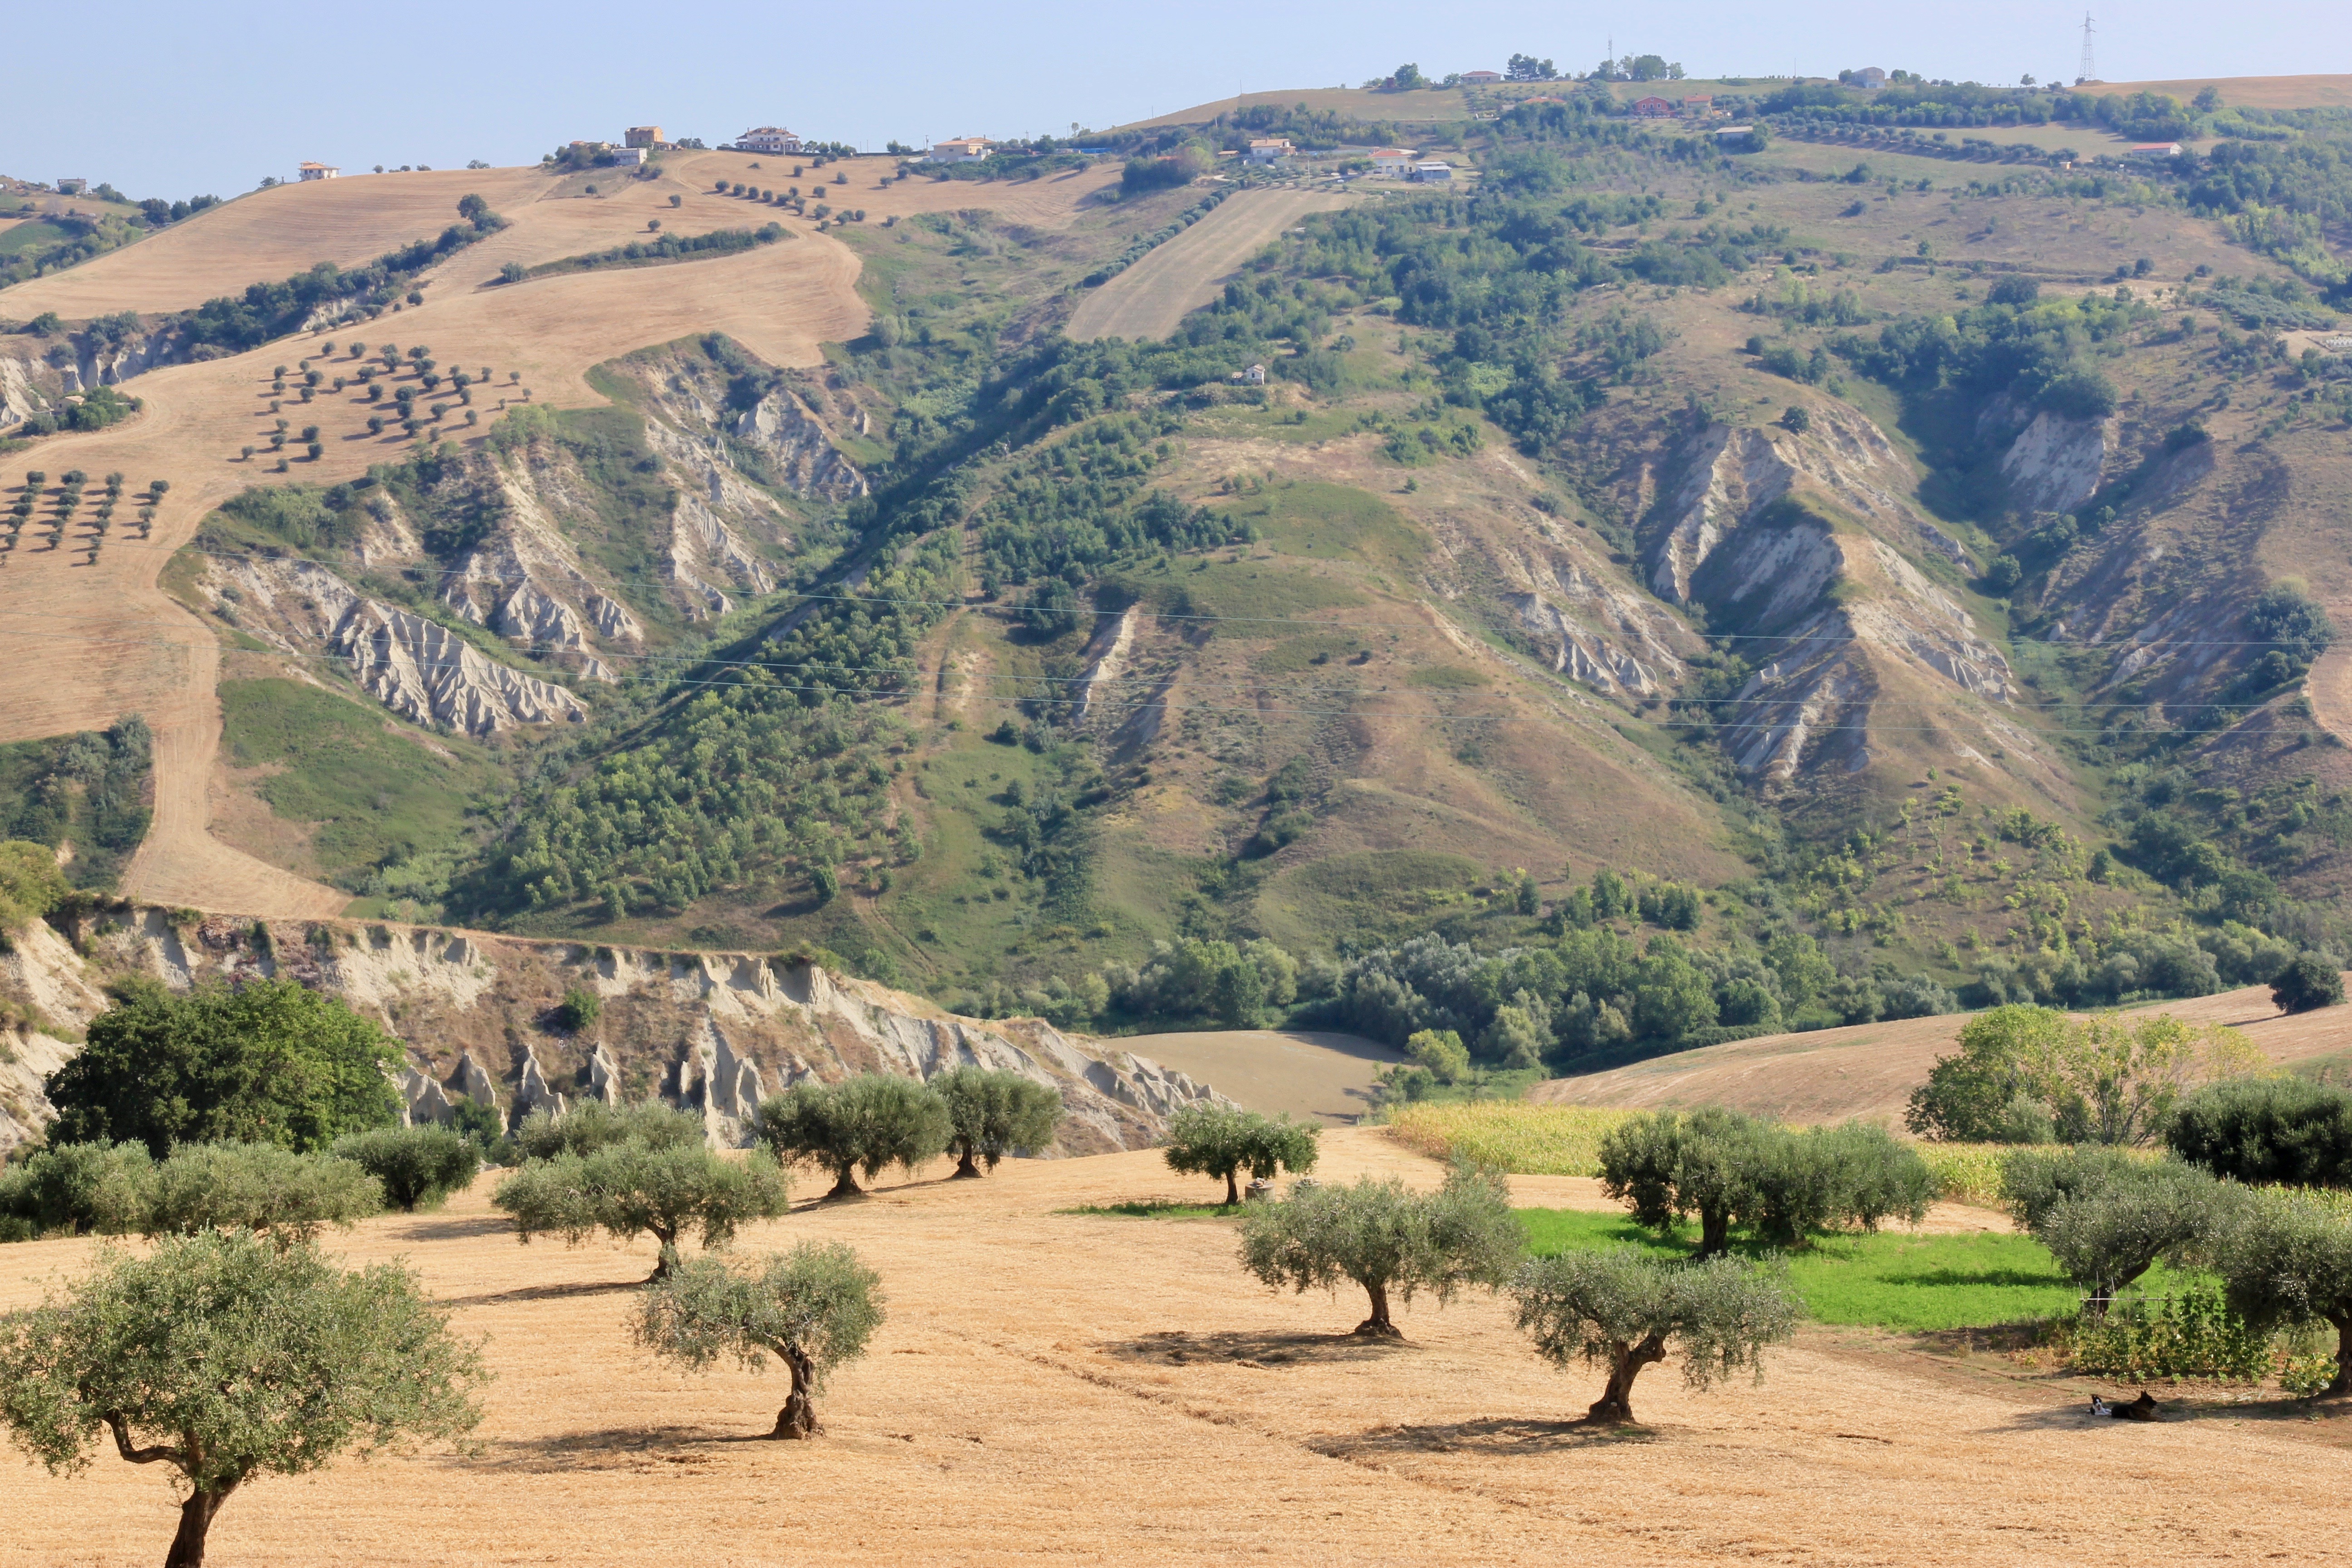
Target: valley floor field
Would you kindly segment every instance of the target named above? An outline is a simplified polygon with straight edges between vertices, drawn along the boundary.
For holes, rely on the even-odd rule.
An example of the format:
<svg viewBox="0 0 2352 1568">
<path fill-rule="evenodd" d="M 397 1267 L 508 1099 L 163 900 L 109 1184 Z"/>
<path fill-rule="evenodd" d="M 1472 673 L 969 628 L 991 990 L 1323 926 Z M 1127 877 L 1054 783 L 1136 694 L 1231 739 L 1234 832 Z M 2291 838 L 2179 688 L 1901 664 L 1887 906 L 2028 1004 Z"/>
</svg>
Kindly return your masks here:
<svg viewBox="0 0 2352 1568">
<path fill-rule="evenodd" d="M 1767 1380 L 1693 1396 L 1668 1365 L 1641 1381 L 1642 1428 L 1591 1431 L 1575 1419 L 1599 1388 L 1595 1375 L 1548 1371 L 1486 1293 L 1399 1310 L 1405 1342 L 1367 1345 L 1348 1336 L 1361 1300 L 1268 1294 L 1239 1271 L 1229 1224 L 1069 1214 L 1076 1205 L 1214 1194 L 1145 1152 L 1060 1162 L 1010 1162 L 985 1183 L 943 1182 L 944 1163 L 851 1205 L 807 1206 L 744 1237 L 749 1251 L 811 1237 L 850 1241 L 882 1275 L 891 1313 L 866 1359 L 837 1373 L 817 1406 L 827 1432 L 811 1444 L 764 1443 L 784 1383 L 730 1370 L 692 1380 L 656 1369 L 628 1343 L 625 1323 L 650 1248 L 519 1247 L 486 1202 L 492 1176 L 439 1214 L 381 1218 L 330 1243 L 354 1261 L 404 1257 L 487 1349 L 496 1373 L 477 1455 L 387 1458 L 239 1490 L 213 1529 L 213 1556 L 224 1564 L 1087 1563 L 1712 1563 L 1726 1560 L 1902 1564 L 2347 1560 L 2336 1521 L 2344 1424 L 2263 1404 L 2153 1427 L 2084 1417 L 2084 1381 L 2001 1374 L 1999 1358 L 1925 1353 L 1896 1336 L 1814 1327 L 1769 1361 Z M 107 1452 L 79 1479 L 56 1479 L 14 1458 L 0 1503 L 0 1564 L 98 1565 L 155 1561 L 176 1516 L 163 1477 Z M 17 1307 L 89 1264 L 92 1243 L 59 1240 L 0 1250 L 0 1306 Z M 1429 1186 L 1439 1171 L 1370 1129 L 1331 1131 L 1319 1177 L 1391 1170 Z"/>
<path fill-rule="evenodd" d="M 1538 1084 L 1528 1098 L 1541 1102 L 1647 1110 L 1720 1104 L 1752 1114 L 1800 1124 L 1857 1119 L 1897 1124 L 1907 1099 L 1940 1057 L 1954 1054 L 1967 1015 L 1950 1015 L 1759 1037 L 1664 1056 L 1614 1069 Z M 2134 1013 L 2165 1013 L 2185 1021 L 2233 1026 L 2276 1064 L 2291 1067 L 2352 1052 L 2352 1026 L 2334 1008 L 2288 1017 L 2278 1014 L 2267 986 L 2252 986 L 2200 998 L 2150 1004 Z"/>
<path fill-rule="evenodd" d="M 1328 190 L 1243 191 L 1229 197 L 1211 214 L 1087 296 L 1073 314 L 1066 333 L 1076 341 L 1115 337 L 1130 341 L 1168 336 L 1187 314 L 1211 300 L 1220 285 L 1261 247 L 1307 215 L 1344 205 L 1348 199 L 1341 192 Z"/>
<path fill-rule="evenodd" d="M 1376 1073 L 1384 1066 L 1407 1060 L 1403 1053 L 1376 1042 L 1338 1032 L 1235 1030 L 1164 1034 L 1105 1039 L 1105 1047 L 1128 1050 L 1206 1083 L 1251 1110 L 1271 1114 L 1286 1112 L 1328 1124 L 1353 1123 L 1368 1110 Z"/>
</svg>

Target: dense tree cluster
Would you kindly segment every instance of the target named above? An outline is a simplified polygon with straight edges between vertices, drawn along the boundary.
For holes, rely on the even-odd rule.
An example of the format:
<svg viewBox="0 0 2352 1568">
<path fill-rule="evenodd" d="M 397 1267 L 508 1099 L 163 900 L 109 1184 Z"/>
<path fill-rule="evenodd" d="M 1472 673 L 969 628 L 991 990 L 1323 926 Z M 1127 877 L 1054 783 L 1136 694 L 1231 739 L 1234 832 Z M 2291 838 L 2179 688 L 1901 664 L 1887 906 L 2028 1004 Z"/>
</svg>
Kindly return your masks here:
<svg viewBox="0 0 2352 1568">
<path fill-rule="evenodd" d="M 152 737 L 143 719 L 131 714 L 104 731 L 83 731 L 58 739 L 0 747 L 0 839 L 36 843 L 52 850 L 70 838 L 76 853 L 63 873 L 76 887 L 110 889 L 121 865 L 142 841 L 152 813 L 144 801 L 152 765 Z"/>
</svg>

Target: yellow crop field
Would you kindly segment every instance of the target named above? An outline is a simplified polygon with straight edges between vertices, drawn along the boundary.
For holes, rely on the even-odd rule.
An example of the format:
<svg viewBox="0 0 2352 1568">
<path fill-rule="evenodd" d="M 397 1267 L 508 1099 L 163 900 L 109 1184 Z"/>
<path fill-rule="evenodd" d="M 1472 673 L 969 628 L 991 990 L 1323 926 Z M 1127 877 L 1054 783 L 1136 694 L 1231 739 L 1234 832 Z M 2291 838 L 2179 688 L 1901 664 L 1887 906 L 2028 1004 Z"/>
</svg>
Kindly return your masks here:
<svg viewBox="0 0 2352 1568">
<path fill-rule="evenodd" d="M 1439 1159 L 1459 1159 L 1496 1165 L 1514 1174 L 1591 1177 L 1597 1174 L 1599 1145 L 1607 1133 L 1637 1112 L 1576 1106 L 1545 1106 L 1516 1101 L 1484 1101 L 1467 1103 L 1406 1106 L 1390 1122 L 1391 1134 L 1411 1150 Z"/>
</svg>

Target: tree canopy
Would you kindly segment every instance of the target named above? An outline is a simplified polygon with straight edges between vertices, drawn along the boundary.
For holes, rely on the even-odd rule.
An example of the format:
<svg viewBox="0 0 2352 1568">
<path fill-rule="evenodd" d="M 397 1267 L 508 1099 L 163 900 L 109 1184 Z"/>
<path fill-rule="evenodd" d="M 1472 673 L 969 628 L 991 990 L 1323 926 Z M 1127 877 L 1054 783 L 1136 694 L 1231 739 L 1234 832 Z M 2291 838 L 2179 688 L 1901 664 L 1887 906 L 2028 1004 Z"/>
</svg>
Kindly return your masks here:
<svg viewBox="0 0 2352 1568">
<path fill-rule="evenodd" d="M 1246 1169 L 1253 1177 L 1269 1181 L 1285 1170 L 1299 1175 L 1313 1171 L 1319 1151 L 1319 1127 L 1290 1121 L 1286 1114 L 1271 1120 L 1258 1113 L 1204 1103 L 1183 1107 L 1171 1118 L 1164 1158 L 1172 1172 L 1222 1178 L 1226 1183 L 1226 1205 L 1239 1204 L 1238 1173 Z"/>
<path fill-rule="evenodd" d="M 2061 1150 L 2018 1149 L 2003 1159 L 2002 1193 L 2018 1221 L 2049 1249 L 2062 1268 L 2085 1292 L 2092 1316 L 2102 1316 L 2112 1300 L 2161 1259 L 2184 1264 L 2204 1260 L 2234 1220 L 2243 1191 L 2191 1164 L 2133 1157 L 2115 1148 L 2094 1145 Z"/>
<path fill-rule="evenodd" d="M 819 1430 L 812 1401 L 831 1369 L 861 1356 L 887 1314 L 878 1278 L 846 1244 L 802 1242 L 788 1254 L 769 1255 L 752 1273 L 739 1273 L 717 1258 L 702 1258 L 681 1266 L 646 1293 L 633 1328 L 639 1345 L 697 1372 L 730 1357 L 753 1372 L 764 1370 L 769 1353 L 783 1361 L 791 1373 L 792 1389 L 769 1436 L 806 1439 Z"/>
<path fill-rule="evenodd" d="M 415 1440 L 457 1437 L 479 1423 L 476 1392 L 487 1378 L 478 1349 L 449 1334 L 446 1310 L 429 1300 L 414 1274 L 394 1264 L 346 1272 L 305 1245 L 281 1252 L 247 1234 L 213 1231 L 162 1242 L 148 1257 L 107 1256 L 98 1272 L 0 1321 L 0 1419 L 17 1444 L 55 1474 L 83 1470 L 103 1433 L 130 1463 L 171 1465 L 188 1487 L 166 1568 L 197 1568 L 204 1561 L 206 1531 L 226 1500 L 255 1474 L 299 1475 L 321 1468 L 344 1451 L 373 1452 Z"/>
<path fill-rule="evenodd" d="M 1608 1383 L 1587 1414 L 1595 1422 L 1631 1422 L 1631 1389 L 1643 1368 L 1663 1360 L 1670 1347 L 1681 1351 L 1686 1383 L 1702 1391 L 1721 1377 L 1751 1365 L 1761 1381 L 1763 1348 L 1791 1339 L 1799 1307 L 1778 1269 L 1727 1257 L 1688 1261 L 1661 1258 L 1624 1247 L 1532 1259 L 1523 1265 L 1508 1287 L 1518 1303 L 1518 1326 L 1533 1337 L 1538 1353 L 1559 1365 L 1575 1359 L 1608 1367 Z"/>
<path fill-rule="evenodd" d="M 1041 1148 L 1052 1141 L 1064 1106 L 1059 1091 L 1014 1071 L 985 1069 L 967 1064 L 931 1079 L 930 1087 L 946 1103 L 950 1122 L 948 1151 L 958 1156 L 957 1178 L 979 1178 L 982 1163 L 992 1171 L 1011 1150 Z"/>
<path fill-rule="evenodd" d="M 761 1103 L 759 1137 L 782 1164 L 804 1160 L 834 1171 L 836 1180 L 827 1197 L 852 1197 L 863 1193 L 855 1177 L 861 1171 L 869 1182 L 891 1163 L 908 1170 L 945 1150 L 952 1129 L 948 1103 L 926 1085 L 892 1074 L 865 1074 L 829 1085 L 806 1080 Z"/>
<path fill-rule="evenodd" d="M 406 1212 L 437 1206 L 449 1194 L 467 1187 L 481 1168 L 477 1142 L 450 1128 L 428 1126 L 385 1128 L 344 1136 L 333 1145 L 334 1155 L 354 1163 L 382 1183 L 385 1203 Z"/>
<path fill-rule="evenodd" d="M 2179 1157 L 2250 1185 L 2352 1186 L 2352 1090 L 2298 1079 L 2255 1079 L 2216 1084 L 2186 1098 L 2167 1126 L 2167 1142 Z"/>
<path fill-rule="evenodd" d="M 2258 1330 L 2322 1321 L 2337 1331 L 2336 1373 L 2327 1392 L 2337 1394 L 2352 1393 L 2352 1226 L 2336 1208 L 2306 1194 L 2268 1192 L 2252 1194 L 2246 1213 L 2219 1249 L 2218 1268 L 2223 1278 L 2231 1308 Z"/>
<path fill-rule="evenodd" d="M 664 1145 L 631 1139 L 605 1144 L 586 1154 L 565 1153 L 527 1162 L 497 1187 L 491 1202 L 512 1217 L 519 1236 L 526 1244 L 538 1234 L 556 1234 L 575 1247 L 600 1227 L 619 1242 L 649 1233 L 661 1248 L 652 1279 L 663 1279 L 676 1268 L 677 1241 L 689 1230 L 697 1230 L 704 1247 L 726 1246 L 742 1224 L 784 1214 L 788 1201 L 788 1181 L 779 1167 L 763 1161 L 730 1159 L 703 1145 Z"/>
<path fill-rule="evenodd" d="M 397 1122 L 400 1100 L 385 1072 L 404 1059 L 398 1044 L 341 1001 L 289 981 L 255 980 L 237 986 L 208 985 L 177 997 L 152 982 L 129 983 L 116 992 L 116 1005 L 92 1021 L 83 1048 L 47 1079 L 47 1094 L 59 1114 L 49 1134 L 53 1142 L 136 1140 L 162 1159 L 175 1143 L 227 1141 L 274 1143 L 299 1151 L 322 1150 L 344 1133 Z"/>
<path fill-rule="evenodd" d="M 1499 1285 L 1507 1277 L 1524 1245 L 1524 1235 L 1510 1210 L 1507 1188 L 1499 1173 L 1457 1166 L 1436 1193 L 1412 1194 L 1397 1179 L 1361 1178 L 1352 1185 L 1305 1185 L 1286 1201 L 1253 1206 L 1243 1221 L 1239 1255 L 1245 1268 L 1271 1288 L 1330 1289 L 1348 1279 L 1367 1290 L 1371 1312 L 1354 1331 L 1358 1335 L 1399 1337 L 1391 1315 L 1391 1295 L 1408 1302 L 1424 1289 L 1446 1302 L 1463 1284 Z"/>
<path fill-rule="evenodd" d="M 1941 1058 L 1911 1099 L 1905 1117 L 1911 1131 L 1926 1137 L 1960 1141 L 2032 1142 L 2049 1139 L 2132 1145 L 2155 1140 L 2182 1096 L 2203 1084 L 2267 1070 L 2268 1063 L 2237 1031 L 2219 1025 L 2192 1025 L 2167 1014 L 2133 1017 L 2107 1015 L 2076 1020 L 2055 1009 L 2009 1005 L 1975 1016 L 1961 1028 L 1958 1054 Z"/>
<path fill-rule="evenodd" d="M 1724 1253 L 1733 1226 L 1749 1226 L 1761 1241 L 1792 1246 L 1808 1234 L 1849 1226 L 1869 1232 L 1890 1216 L 1915 1221 L 1924 1215 L 1934 1191 L 1925 1163 L 1880 1128 L 1860 1123 L 1794 1131 L 1713 1106 L 1687 1112 L 1662 1111 L 1625 1121 L 1605 1136 L 1599 1154 L 1603 1192 L 1627 1205 L 1637 1222 L 1666 1234 L 1689 1216 L 1700 1220 L 1700 1258 Z"/>
</svg>

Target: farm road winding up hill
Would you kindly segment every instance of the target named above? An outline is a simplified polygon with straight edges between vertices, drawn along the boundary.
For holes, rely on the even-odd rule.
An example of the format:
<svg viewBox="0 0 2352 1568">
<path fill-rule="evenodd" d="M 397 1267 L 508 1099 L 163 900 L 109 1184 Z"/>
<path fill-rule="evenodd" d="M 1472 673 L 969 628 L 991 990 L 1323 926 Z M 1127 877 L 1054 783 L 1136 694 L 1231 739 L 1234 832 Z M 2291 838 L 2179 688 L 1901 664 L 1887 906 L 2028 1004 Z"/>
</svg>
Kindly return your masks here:
<svg viewBox="0 0 2352 1568">
<path fill-rule="evenodd" d="M 1244 191 L 1229 197 L 1209 216 L 1155 249 L 1088 296 L 1073 314 L 1066 331 L 1076 341 L 1112 337 L 1132 340 L 1165 338 L 1188 313 L 1211 300 L 1219 286 L 1263 246 L 1308 214 L 1341 206 L 1349 199 L 1343 193 L 1328 189 L 1300 191 Z"/>
<path fill-rule="evenodd" d="M 1649 1110 L 1715 1104 L 1794 1123 L 1821 1123 L 1855 1118 L 1893 1124 L 1937 1060 L 1954 1052 L 1965 1016 L 1946 1016 L 1766 1037 L 1670 1055 L 1600 1073 L 1553 1080 L 1536 1086 L 1528 1097 L 1537 1101 Z M 2237 1027 L 2273 1061 L 2285 1067 L 2352 1050 L 2352 1012 L 2337 1007 L 2294 1016 L 2279 1016 L 2266 986 L 2253 986 L 2200 998 L 2149 1005 L 2134 1012 L 2164 1013 L 2194 1023 L 2218 1022 Z"/>
<path fill-rule="evenodd" d="M 348 896 L 232 850 L 206 831 L 221 730 L 215 637 L 156 586 L 161 569 L 218 504 L 270 476 L 236 454 L 267 437 L 272 367 L 319 353 L 330 338 L 427 344 L 445 364 L 494 368 L 498 393 L 515 371 L 536 403 L 599 407 L 585 374 L 602 361 L 699 331 L 722 331 L 773 365 L 819 364 L 822 343 L 862 332 L 870 313 L 855 290 L 862 263 L 851 247 L 769 206 L 709 194 L 709 185 L 752 160 L 717 153 L 679 158 L 660 180 L 615 184 L 610 196 L 588 197 L 535 170 L 477 171 L 462 176 L 371 176 L 263 192 L 234 224 L 208 217 L 83 268 L 0 292 L 0 315 L 169 310 L 330 258 L 359 259 L 445 227 L 467 190 L 513 202 L 509 228 L 442 263 L 425 284 L 428 302 L 354 328 L 280 340 L 246 354 L 156 370 L 131 384 L 145 411 L 124 426 L 43 441 L 30 459 L 48 473 L 122 471 L 133 491 L 160 478 L 173 486 L 146 540 L 120 526 L 100 541 L 83 521 L 56 547 L 28 528 L 0 570 L 0 742 L 103 728 L 126 713 L 142 714 L 155 732 L 154 823 L 124 879 L 124 890 L 149 901 L 246 914 L 311 919 L 339 912 Z M 1065 223 L 1116 171 L 1015 185 L 909 182 L 876 188 L 893 161 L 860 160 L 836 167 L 853 177 L 834 199 L 880 218 L 899 212 L 1000 207 L 1035 226 Z M 576 273 L 485 288 L 506 260 L 541 261 L 626 242 L 657 211 L 677 233 L 779 220 L 793 237 L 750 252 L 664 268 Z M 409 451 L 396 430 L 371 437 L 358 396 L 331 395 L 302 410 L 322 427 L 323 456 L 294 462 L 286 480 L 331 484 Z M 34 295 L 87 277 L 93 298 Z M 477 440 L 506 405 L 481 396 Z M 163 266 L 134 260 L 177 237 Z M 346 226 L 360 238 L 330 244 Z"/>
</svg>

